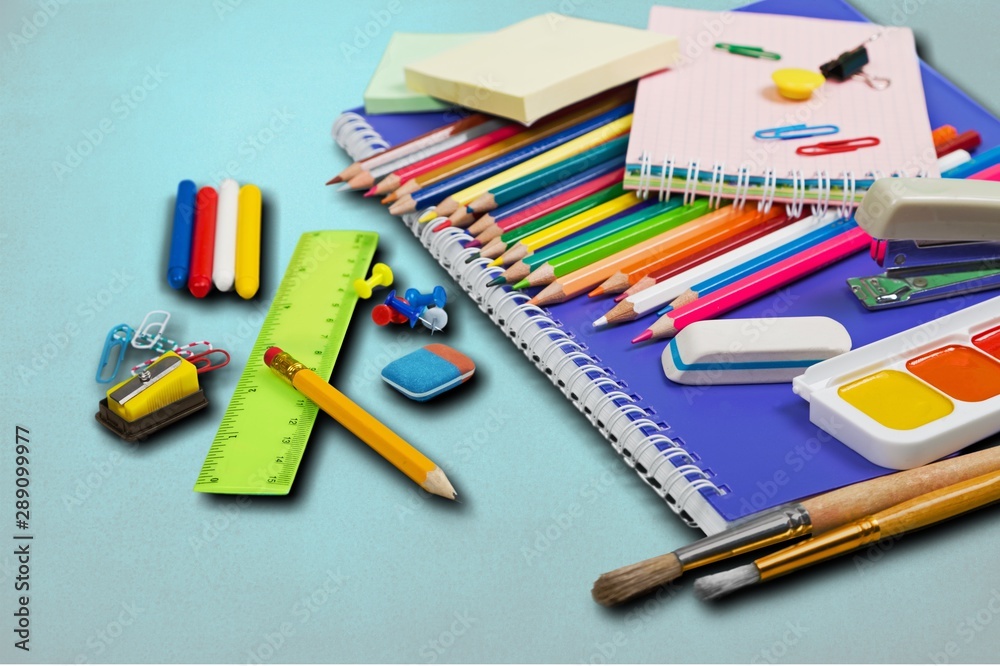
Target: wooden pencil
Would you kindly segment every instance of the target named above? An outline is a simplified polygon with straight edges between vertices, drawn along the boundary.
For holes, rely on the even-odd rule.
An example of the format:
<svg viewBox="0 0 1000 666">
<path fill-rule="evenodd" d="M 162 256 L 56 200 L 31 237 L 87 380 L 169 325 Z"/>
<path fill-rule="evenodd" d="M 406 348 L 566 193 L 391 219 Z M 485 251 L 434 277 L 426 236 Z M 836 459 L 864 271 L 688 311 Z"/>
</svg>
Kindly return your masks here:
<svg viewBox="0 0 1000 666">
<path fill-rule="evenodd" d="M 653 270 L 670 267 L 685 258 L 703 251 L 754 228 L 764 227 L 764 231 L 771 231 L 788 221 L 783 206 L 773 206 L 766 212 L 759 212 L 752 206 L 747 209 L 739 210 L 729 207 L 730 211 L 726 216 L 715 218 L 706 216 L 685 226 L 675 243 L 666 245 L 657 251 L 640 257 L 636 260 L 624 265 L 603 283 L 590 292 L 589 296 L 594 297 L 609 293 L 620 293 Z"/>
<path fill-rule="evenodd" d="M 869 246 L 871 239 L 862 229 L 855 227 L 843 233 L 719 290 L 709 294 L 665 315 L 634 339 L 634 343 L 671 337 L 688 325 L 718 316 L 808 275 Z"/>
</svg>

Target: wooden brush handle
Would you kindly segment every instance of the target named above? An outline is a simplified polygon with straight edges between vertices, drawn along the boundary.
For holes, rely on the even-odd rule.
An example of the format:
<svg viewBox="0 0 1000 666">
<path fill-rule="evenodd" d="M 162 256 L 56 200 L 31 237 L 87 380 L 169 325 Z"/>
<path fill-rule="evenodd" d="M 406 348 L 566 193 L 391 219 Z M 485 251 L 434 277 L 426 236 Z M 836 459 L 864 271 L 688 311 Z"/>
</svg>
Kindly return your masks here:
<svg viewBox="0 0 1000 666">
<path fill-rule="evenodd" d="M 1000 445 L 988 449 L 947 459 L 921 467 L 888 475 L 842 488 L 800 502 L 809 511 L 814 535 L 852 521 L 874 514 L 922 495 L 1000 469 Z"/>
<path fill-rule="evenodd" d="M 994 471 L 918 497 L 873 516 L 880 528 L 880 538 L 901 534 L 922 528 L 979 508 L 1000 500 L 1000 471 Z"/>
</svg>

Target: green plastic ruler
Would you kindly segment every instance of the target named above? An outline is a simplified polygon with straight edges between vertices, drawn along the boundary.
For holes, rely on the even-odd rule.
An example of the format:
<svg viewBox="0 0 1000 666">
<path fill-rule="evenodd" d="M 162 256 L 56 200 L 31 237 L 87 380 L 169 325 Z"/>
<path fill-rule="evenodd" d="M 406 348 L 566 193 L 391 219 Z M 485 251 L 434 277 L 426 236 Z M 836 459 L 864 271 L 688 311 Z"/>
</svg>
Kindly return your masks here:
<svg viewBox="0 0 1000 666">
<path fill-rule="evenodd" d="M 194 487 L 200 493 L 282 495 L 289 492 L 318 411 L 317 406 L 292 388 L 263 364 L 263 353 L 271 346 L 278 346 L 327 380 L 331 375 L 357 301 L 352 285 L 356 278 L 365 277 L 377 245 L 378 233 L 347 231 L 307 232 L 301 236 L 278 289 Z"/>
</svg>

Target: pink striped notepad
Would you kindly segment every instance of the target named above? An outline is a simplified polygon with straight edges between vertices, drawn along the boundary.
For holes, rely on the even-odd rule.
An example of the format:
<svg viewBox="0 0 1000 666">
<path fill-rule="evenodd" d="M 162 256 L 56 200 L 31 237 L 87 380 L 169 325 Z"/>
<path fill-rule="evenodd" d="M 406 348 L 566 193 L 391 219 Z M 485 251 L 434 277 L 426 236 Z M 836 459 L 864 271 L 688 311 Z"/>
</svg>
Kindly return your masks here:
<svg viewBox="0 0 1000 666">
<path fill-rule="evenodd" d="M 626 187 L 637 189 L 681 191 L 725 198 L 850 203 L 858 201 L 874 178 L 894 174 L 939 176 L 912 31 L 905 28 L 889 28 L 863 23 L 750 13 L 713 12 L 656 6 L 650 10 L 649 30 L 679 36 L 682 61 L 677 67 L 644 77 L 639 84 L 627 160 Z M 820 65 L 864 44 L 870 59 L 863 72 L 891 82 L 883 91 L 874 89 L 861 80 L 827 81 L 806 101 L 792 101 L 779 96 L 771 74 L 786 67 L 819 71 Z M 755 137 L 756 131 L 799 124 L 837 126 L 836 134 L 791 140 L 763 140 Z M 798 146 L 876 136 L 880 144 L 848 152 L 810 156 L 795 154 Z M 718 43 L 753 46 L 781 55 L 780 60 L 746 57 L 713 47 Z M 697 182 L 687 176 L 698 173 Z"/>
</svg>

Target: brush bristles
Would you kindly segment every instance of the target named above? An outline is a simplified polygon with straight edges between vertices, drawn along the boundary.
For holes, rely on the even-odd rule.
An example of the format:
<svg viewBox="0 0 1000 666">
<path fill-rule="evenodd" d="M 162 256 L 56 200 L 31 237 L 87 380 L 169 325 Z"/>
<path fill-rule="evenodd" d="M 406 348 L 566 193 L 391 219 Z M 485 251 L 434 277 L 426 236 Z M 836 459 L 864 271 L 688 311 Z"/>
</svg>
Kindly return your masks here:
<svg viewBox="0 0 1000 666">
<path fill-rule="evenodd" d="M 605 606 L 616 605 L 651 591 L 657 587 L 673 581 L 683 573 L 683 568 L 677 556 L 672 552 L 602 574 L 593 585 L 592 594 L 595 601 Z"/>
<path fill-rule="evenodd" d="M 703 577 L 695 582 L 695 593 L 701 600 L 714 600 L 725 596 L 745 587 L 756 584 L 760 579 L 760 573 L 756 565 L 752 563 L 720 573 Z"/>
</svg>

